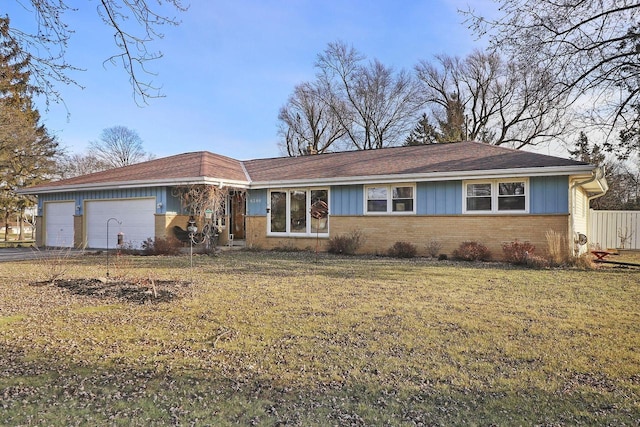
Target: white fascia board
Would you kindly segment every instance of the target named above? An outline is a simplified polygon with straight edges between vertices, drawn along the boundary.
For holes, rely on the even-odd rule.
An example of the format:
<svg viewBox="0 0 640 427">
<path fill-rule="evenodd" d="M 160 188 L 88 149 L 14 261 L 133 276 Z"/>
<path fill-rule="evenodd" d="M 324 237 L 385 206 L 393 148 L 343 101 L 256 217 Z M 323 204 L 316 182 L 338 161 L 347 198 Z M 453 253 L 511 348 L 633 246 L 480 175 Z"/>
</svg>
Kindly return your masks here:
<svg viewBox="0 0 640 427">
<path fill-rule="evenodd" d="M 42 187 L 32 190 L 27 188 L 19 191 L 20 194 L 40 194 L 83 191 L 95 191 L 104 190 L 123 189 L 147 187 L 179 186 L 184 185 L 209 185 L 221 187 L 228 187 L 241 188 L 245 189 L 249 187 L 249 183 L 245 181 L 228 180 L 220 178 L 211 178 L 195 177 L 193 178 L 179 178 L 167 180 L 151 180 L 125 181 L 71 185 L 61 186 Z"/>
<path fill-rule="evenodd" d="M 348 177 L 337 177 L 333 178 L 272 181 L 252 182 L 249 188 L 256 189 L 286 187 L 315 187 L 331 185 L 350 185 L 384 183 L 396 183 L 430 181 L 469 180 L 480 179 L 513 178 L 543 176 L 555 176 L 562 175 L 571 176 L 578 175 L 591 176 L 594 167 L 589 165 L 578 165 L 566 167 L 522 168 L 474 171 L 459 171 L 412 174 L 379 175 Z"/>
</svg>

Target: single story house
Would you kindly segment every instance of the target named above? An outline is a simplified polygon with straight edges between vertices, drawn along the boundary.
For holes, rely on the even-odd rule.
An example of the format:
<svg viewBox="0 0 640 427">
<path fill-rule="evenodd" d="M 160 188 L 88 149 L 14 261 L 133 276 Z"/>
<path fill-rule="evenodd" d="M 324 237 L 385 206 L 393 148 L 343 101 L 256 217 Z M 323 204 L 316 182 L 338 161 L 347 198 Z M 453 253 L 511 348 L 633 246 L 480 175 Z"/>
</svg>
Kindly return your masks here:
<svg viewBox="0 0 640 427">
<path fill-rule="evenodd" d="M 542 253 L 547 247 L 545 232 L 552 230 L 568 238 L 573 251 L 586 250 L 584 239 L 588 232 L 589 200 L 603 195 L 608 188 L 602 169 L 583 162 L 476 142 L 462 142 L 241 161 L 204 151 L 181 154 L 78 177 L 41 184 L 23 191 L 38 197 L 38 220 L 37 241 L 39 245 L 96 248 L 116 247 L 117 233 L 124 233 L 124 240 L 136 246 L 148 238 L 166 237 L 174 234 L 174 226 L 186 227 L 189 216 L 175 191 L 177 187 L 197 184 L 225 189 L 227 200 L 218 221 L 222 227 L 221 244 L 234 244 L 266 249 L 281 247 L 315 248 L 318 241 L 322 251 L 329 238 L 358 230 L 364 238 L 362 253 L 384 253 L 397 241 L 411 242 L 424 255 L 429 241 L 439 242 L 442 253 L 451 254 L 463 241 L 475 241 L 485 244 L 497 258 L 502 257 L 502 243 L 529 240 Z M 326 209 L 318 215 L 313 210 L 319 203 Z"/>
</svg>

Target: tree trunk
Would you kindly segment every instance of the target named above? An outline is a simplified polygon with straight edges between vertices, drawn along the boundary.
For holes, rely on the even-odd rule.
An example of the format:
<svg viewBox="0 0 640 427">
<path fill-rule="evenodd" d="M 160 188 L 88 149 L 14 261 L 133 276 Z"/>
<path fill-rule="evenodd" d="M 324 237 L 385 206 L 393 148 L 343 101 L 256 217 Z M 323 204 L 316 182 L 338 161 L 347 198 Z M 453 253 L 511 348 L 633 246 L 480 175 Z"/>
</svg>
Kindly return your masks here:
<svg viewBox="0 0 640 427">
<path fill-rule="evenodd" d="M 10 229 L 9 222 L 9 212 L 7 211 L 6 210 L 4 218 L 5 230 L 5 241 L 6 243 L 9 239 L 8 238 Z"/>
<path fill-rule="evenodd" d="M 24 239 L 24 209 L 23 207 L 20 211 L 18 218 L 19 218 L 19 235 L 18 239 L 19 241 L 23 241 Z"/>
</svg>

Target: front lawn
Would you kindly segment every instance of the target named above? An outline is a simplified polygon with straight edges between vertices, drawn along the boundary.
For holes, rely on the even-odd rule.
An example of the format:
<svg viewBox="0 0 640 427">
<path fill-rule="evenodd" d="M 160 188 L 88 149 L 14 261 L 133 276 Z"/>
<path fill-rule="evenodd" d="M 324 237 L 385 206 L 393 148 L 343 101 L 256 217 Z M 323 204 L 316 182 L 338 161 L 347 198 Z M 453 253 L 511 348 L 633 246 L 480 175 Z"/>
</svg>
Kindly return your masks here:
<svg viewBox="0 0 640 427">
<path fill-rule="evenodd" d="M 519 269 L 502 265 L 332 256 L 294 253 L 232 252 L 215 257 L 196 256 L 194 269 L 189 269 L 189 257 L 112 257 L 111 282 L 92 281 L 91 290 L 41 283 L 55 271 L 72 280 L 105 276 L 105 256 L 79 256 L 52 262 L 0 263 L 0 424 L 5 425 L 530 425 L 639 425 L 640 413 L 640 269 L 603 268 L 595 271 Z M 127 298 L 128 292 L 113 292 L 113 283 L 124 278 L 139 285 L 145 298 Z M 155 302 L 154 292 L 164 295 Z"/>
</svg>

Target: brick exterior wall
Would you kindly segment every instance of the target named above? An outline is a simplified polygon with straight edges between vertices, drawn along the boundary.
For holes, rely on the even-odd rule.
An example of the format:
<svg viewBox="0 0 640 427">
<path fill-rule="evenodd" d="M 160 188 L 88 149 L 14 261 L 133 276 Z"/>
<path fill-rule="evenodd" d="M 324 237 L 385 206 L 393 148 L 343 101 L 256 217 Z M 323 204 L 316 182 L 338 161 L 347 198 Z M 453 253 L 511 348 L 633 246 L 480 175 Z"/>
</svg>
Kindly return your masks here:
<svg viewBox="0 0 640 427">
<path fill-rule="evenodd" d="M 84 248 L 85 244 L 84 233 L 83 221 L 84 215 L 74 215 L 73 219 L 74 227 L 74 248 Z"/>
<path fill-rule="evenodd" d="M 567 214 L 552 215 L 462 215 L 440 216 L 336 216 L 330 217 L 330 235 L 335 236 L 349 233 L 354 229 L 360 230 L 365 238 L 365 243 L 359 252 L 371 254 L 384 254 L 396 241 L 405 241 L 416 245 L 419 255 L 427 255 L 426 246 L 431 240 L 437 240 L 442 246 L 440 252 L 450 256 L 463 241 L 476 241 L 487 246 L 497 261 L 503 257 L 502 244 L 515 241 L 528 241 L 536 247 L 536 255 L 546 255 L 547 243 L 545 234 L 549 229 L 566 236 L 569 229 L 569 218 Z M 260 217 L 247 217 L 247 246 L 263 249 L 271 249 L 279 247 L 295 247 L 299 249 L 315 248 L 316 237 L 306 238 L 270 237 L 266 236 L 266 217 Z M 320 239 L 319 247 L 320 251 L 326 251 L 328 238 Z"/>
</svg>

